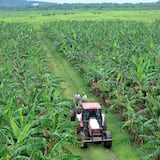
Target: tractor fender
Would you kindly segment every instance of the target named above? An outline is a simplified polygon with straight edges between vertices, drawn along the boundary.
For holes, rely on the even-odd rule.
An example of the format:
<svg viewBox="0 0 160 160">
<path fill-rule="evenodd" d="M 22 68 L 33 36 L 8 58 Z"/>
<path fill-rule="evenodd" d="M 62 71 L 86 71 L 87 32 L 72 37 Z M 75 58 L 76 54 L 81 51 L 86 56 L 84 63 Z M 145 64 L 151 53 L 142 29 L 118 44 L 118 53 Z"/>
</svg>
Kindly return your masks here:
<svg viewBox="0 0 160 160">
<path fill-rule="evenodd" d="M 103 125 L 103 128 L 106 123 L 105 120 L 106 122 L 105 116 L 106 115 L 102 113 L 102 127 Z"/>
<path fill-rule="evenodd" d="M 80 125 L 80 127 L 84 128 L 83 127 L 83 122 L 81 120 Z"/>
<path fill-rule="evenodd" d="M 80 114 L 76 114 L 76 117 L 77 119 L 80 123 L 80 127 L 83 127 L 82 114 L 81 112 Z"/>
</svg>

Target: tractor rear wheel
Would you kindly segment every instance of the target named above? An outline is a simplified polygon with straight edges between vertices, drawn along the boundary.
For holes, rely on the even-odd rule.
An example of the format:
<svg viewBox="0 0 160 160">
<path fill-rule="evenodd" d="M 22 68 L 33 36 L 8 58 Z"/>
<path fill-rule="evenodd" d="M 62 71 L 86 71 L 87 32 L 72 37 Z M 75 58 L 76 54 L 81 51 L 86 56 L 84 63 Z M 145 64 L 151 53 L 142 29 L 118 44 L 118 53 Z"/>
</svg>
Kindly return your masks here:
<svg viewBox="0 0 160 160">
<path fill-rule="evenodd" d="M 79 124 L 76 129 L 77 135 L 80 134 L 80 133 L 82 130 Z"/>
<path fill-rule="evenodd" d="M 106 131 L 107 129 L 106 123 L 106 119 L 105 118 L 103 129 L 103 131 Z"/>
<path fill-rule="evenodd" d="M 112 144 L 112 141 L 106 141 L 108 142 L 104 142 L 104 147 L 107 148 L 111 148 Z M 105 134 L 106 138 L 108 139 L 112 139 L 112 135 L 110 131 L 106 131 Z"/>
<path fill-rule="evenodd" d="M 82 142 L 81 148 L 83 149 L 88 148 L 87 143 Z"/>
</svg>

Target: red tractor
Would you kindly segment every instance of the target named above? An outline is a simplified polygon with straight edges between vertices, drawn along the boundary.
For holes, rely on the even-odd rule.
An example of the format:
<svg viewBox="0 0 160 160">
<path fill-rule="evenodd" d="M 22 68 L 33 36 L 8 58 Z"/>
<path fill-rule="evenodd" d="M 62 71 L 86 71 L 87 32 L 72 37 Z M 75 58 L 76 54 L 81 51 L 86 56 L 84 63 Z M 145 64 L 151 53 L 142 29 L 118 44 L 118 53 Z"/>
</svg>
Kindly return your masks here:
<svg viewBox="0 0 160 160">
<path fill-rule="evenodd" d="M 111 132 L 106 129 L 105 113 L 104 115 L 102 112 L 100 103 L 92 102 L 81 103 L 81 112 L 76 112 L 75 116 L 75 120 L 77 120 L 79 121 L 79 125 L 77 127 L 77 134 L 79 135 L 83 145 L 83 149 L 87 147 L 87 143 L 96 143 L 103 142 L 105 148 L 111 148 L 112 144 L 112 136 Z"/>
</svg>

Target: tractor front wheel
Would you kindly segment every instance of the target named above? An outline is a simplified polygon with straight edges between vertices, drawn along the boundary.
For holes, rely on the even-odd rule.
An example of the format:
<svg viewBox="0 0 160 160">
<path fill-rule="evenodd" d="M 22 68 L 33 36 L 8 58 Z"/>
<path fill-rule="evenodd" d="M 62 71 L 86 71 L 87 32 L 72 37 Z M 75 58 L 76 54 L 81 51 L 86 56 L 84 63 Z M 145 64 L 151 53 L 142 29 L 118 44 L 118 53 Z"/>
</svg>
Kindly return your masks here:
<svg viewBox="0 0 160 160">
<path fill-rule="evenodd" d="M 81 148 L 84 149 L 88 148 L 87 143 L 82 142 Z"/>
<path fill-rule="evenodd" d="M 112 141 L 107 141 L 105 142 L 104 143 L 104 147 L 107 148 L 111 148 L 112 144 Z M 112 139 L 112 135 L 110 131 L 106 131 L 105 134 L 106 138 L 108 139 Z"/>
</svg>

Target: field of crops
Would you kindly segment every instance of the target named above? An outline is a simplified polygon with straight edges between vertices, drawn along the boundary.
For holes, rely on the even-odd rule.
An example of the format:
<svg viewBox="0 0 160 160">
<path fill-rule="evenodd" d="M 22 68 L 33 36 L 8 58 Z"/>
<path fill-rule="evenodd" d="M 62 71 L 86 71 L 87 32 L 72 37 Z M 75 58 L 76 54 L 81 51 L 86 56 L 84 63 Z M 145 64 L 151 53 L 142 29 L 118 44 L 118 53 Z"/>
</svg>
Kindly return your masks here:
<svg viewBox="0 0 160 160">
<path fill-rule="evenodd" d="M 0 160 L 21 160 L 50 159 L 54 157 L 54 159 L 78 159 L 77 156 L 73 156 L 68 150 L 61 147 L 66 144 L 76 142 L 76 137 L 74 134 L 73 125 L 69 121 L 68 115 L 70 103 L 68 100 L 62 99 L 61 94 L 62 90 L 59 84 L 61 80 L 48 72 L 46 58 L 42 50 L 42 46 L 32 26 L 28 24 L 18 23 L 0 23 L 0 100 Z"/>
<path fill-rule="evenodd" d="M 160 19 L 160 14 L 159 10 L 96 10 L 92 9 L 86 10 L 80 10 L 76 9 L 74 10 L 67 9 L 65 10 L 47 10 L 27 11 L 24 10 L 20 11 L 0 11 L 0 19 L 1 21 L 10 22 L 26 22 L 34 24 L 38 28 L 40 23 L 41 24 L 45 22 L 57 21 L 62 20 L 68 21 L 73 20 L 79 20 L 77 21 L 84 20 L 94 20 L 92 21 L 112 20 L 116 21 L 117 20 L 125 20 L 134 21 L 145 22 L 150 23 L 155 21 L 156 20 Z"/>
<path fill-rule="evenodd" d="M 63 55 L 72 63 L 74 67 L 82 76 L 86 81 L 86 82 L 91 88 L 94 94 L 102 99 L 108 109 L 112 112 L 119 115 L 123 122 L 122 129 L 127 129 L 130 136 L 131 142 L 135 143 L 140 146 L 145 150 L 146 154 L 142 159 L 148 160 L 160 158 L 160 106 L 160 83 L 159 79 L 160 65 L 160 21 L 156 21 L 152 24 L 148 24 L 140 22 L 125 21 L 103 21 L 99 22 L 95 21 L 79 21 L 81 22 L 73 21 L 61 21 L 43 25 L 43 29 L 47 37 L 53 41 L 56 46 L 59 53 Z"/>
<path fill-rule="evenodd" d="M 90 89 L 102 102 L 110 114 L 114 114 L 121 119 L 121 131 L 114 127 L 114 133 L 120 132 L 125 136 L 127 132 L 121 132 L 123 130 L 128 132 L 132 144 L 143 151 L 143 156 L 138 158 L 144 160 L 160 160 L 160 80 L 160 25 L 159 16 L 160 12 L 157 10 L 113 10 L 101 11 L 90 10 L 84 11 L 78 10 L 60 10 L 56 11 L 50 10 L 36 11 L 0 11 L 0 116 L 0 160 L 52 160 L 81 160 L 82 158 L 72 153 L 67 146 L 78 150 L 79 155 L 93 155 L 100 154 L 97 146 L 93 149 L 85 151 L 79 150 L 77 140 L 74 129 L 76 124 L 70 122 L 70 107 L 72 102 L 62 97 L 64 89 L 61 86 L 62 79 L 53 74 L 49 68 L 49 63 L 44 48 L 43 50 L 45 37 L 56 49 L 55 52 L 66 58 L 80 74 Z M 117 160 L 121 159 L 130 159 L 138 160 L 129 155 L 133 151 L 128 148 L 128 151 L 124 151 L 125 147 L 122 146 L 129 142 L 124 142 L 123 136 L 121 141 L 112 143 L 123 143 L 118 146 L 113 146 L 111 150 L 107 151 L 102 150 L 102 157 Z M 116 149 L 123 151 L 121 158 L 119 153 L 114 153 Z M 43 39 L 39 39 L 38 34 L 42 34 Z M 138 156 L 136 149 L 134 155 Z M 115 140 L 117 135 L 112 138 Z"/>
</svg>

